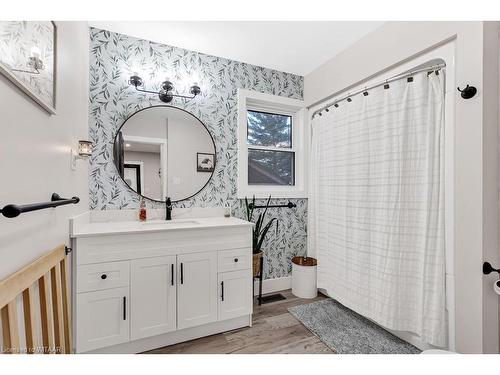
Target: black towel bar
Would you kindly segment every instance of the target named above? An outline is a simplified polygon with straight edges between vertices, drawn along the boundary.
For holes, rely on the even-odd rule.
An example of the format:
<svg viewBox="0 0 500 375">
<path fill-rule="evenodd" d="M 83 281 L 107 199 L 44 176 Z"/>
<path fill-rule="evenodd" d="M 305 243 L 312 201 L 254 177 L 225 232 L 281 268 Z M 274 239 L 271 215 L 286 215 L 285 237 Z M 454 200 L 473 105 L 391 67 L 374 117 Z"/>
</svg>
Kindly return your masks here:
<svg viewBox="0 0 500 375">
<path fill-rule="evenodd" d="M 69 199 L 61 198 L 57 193 L 53 193 L 51 197 L 51 201 L 49 202 L 38 203 L 23 205 L 9 204 L 3 207 L 0 211 L 2 215 L 8 218 L 13 218 L 19 216 L 21 213 L 39 210 L 43 209 L 56 207 L 69 204 L 76 204 L 80 201 L 79 197 L 73 197 Z"/>
<path fill-rule="evenodd" d="M 276 205 L 268 205 L 270 206 L 262 205 L 255 205 L 254 207 L 253 203 L 250 203 L 249 206 L 250 209 L 268 208 L 295 208 L 297 205 L 291 202 L 286 203 L 288 204 Z"/>
</svg>

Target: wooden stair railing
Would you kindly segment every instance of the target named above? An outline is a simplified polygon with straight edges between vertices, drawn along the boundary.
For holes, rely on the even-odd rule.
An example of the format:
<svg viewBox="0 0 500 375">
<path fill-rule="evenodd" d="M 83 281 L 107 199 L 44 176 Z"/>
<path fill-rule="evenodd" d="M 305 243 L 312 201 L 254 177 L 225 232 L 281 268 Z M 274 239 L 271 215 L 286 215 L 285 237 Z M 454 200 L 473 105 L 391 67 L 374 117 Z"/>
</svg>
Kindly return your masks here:
<svg viewBox="0 0 500 375">
<path fill-rule="evenodd" d="M 70 300 L 67 277 L 68 265 L 65 246 L 61 245 L 0 282 L 0 303 L 3 343 L 0 353 L 71 353 L 72 349 Z M 20 295 L 22 295 L 25 347 L 20 348 L 19 321 L 17 310 L 16 299 Z M 41 323 L 41 332 L 37 332 L 36 317 L 37 312 L 39 314 Z M 36 286 L 38 282 L 38 289 L 39 309 L 37 309 Z M 37 345 L 40 340 L 42 345 Z"/>
</svg>

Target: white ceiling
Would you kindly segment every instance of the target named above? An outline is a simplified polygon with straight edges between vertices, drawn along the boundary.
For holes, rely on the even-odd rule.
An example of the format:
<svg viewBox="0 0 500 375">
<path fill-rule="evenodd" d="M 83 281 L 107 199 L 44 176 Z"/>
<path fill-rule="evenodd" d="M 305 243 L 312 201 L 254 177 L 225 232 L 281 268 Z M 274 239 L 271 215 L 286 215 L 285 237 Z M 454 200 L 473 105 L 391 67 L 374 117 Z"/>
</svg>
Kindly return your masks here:
<svg viewBox="0 0 500 375">
<path fill-rule="evenodd" d="M 125 152 L 131 151 L 132 152 L 137 152 L 156 153 L 160 154 L 160 145 L 158 144 L 154 144 L 144 143 L 132 141 L 125 141 Z"/>
<path fill-rule="evenodd" d="M 217 56 L 300 75 L 306 75 L 349 46 L 381 25 L 384 22 L 366 21 L 271 21 L 267 22 L 257 21 L 238 22 L 192 21 L 187 22 L 171 21 L 160 22 L 156 21 L 133 22 L 111 21 L 88 22 L 91 26 L 136 37 Z"/>
</svg>

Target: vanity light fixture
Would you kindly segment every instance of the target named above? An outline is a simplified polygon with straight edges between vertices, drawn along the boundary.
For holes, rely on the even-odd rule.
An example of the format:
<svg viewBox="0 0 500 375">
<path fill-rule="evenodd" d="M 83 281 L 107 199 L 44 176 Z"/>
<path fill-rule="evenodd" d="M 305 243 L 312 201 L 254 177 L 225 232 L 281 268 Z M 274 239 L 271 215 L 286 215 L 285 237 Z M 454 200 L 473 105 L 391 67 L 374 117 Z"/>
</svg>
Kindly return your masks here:
<svg viewBox="0 0 500 375">
<path fill-rule="evenodd" d="M 93 143 L 91 141 L 83 140 L 79 140 L 78 143 L 78 153 L 79 157 L 84 158 L 90 157 L 92 154 Z"/>
<path fill-rule="evenodd" d="M 30 70 L 20 69 L 11 69 L 14 71 L 22 72 L 32 74 L 40 74 L 40 70 L 44 70 L 45 66 L 43 61 L 41 58 L 41 53 L 40 49 L 36 46 L 33 46 L 30 51 L 30 55 L 27 60 L 26 65 Z"/>
<path fill-rule="evenodd" d="M 75 151 L 72 147 L 71 152 L 71 165 L 70 165 L 72 170 L 76 170 L 76 163 L 78 159 L 82 159 L 85 160 L 89 158 L 92 154 L 93 144 L 91 141 L 85 140 L 79 140 L 78 142 L 77 151 Z"/>
<path fill-rule="evenodd" d="M 143 87 L 144 83 L 141 77 L 135 74 L 130 77 L 129 82 L 130 85 L 134 86 L 137 91 L 154 94 L 158 95 L 160 100 L 166 103 L 168 103 L 172 101 L 174 97 L 178 97 L 186 99 L 192 99 L 201 93 L 201 90 L 197 82 L 196 82 L 190 87 L 189 92 L 192 96 L 173 94 L 174 87 L 172 83 L 169 79 L 162 82 L 160 91 L 152 91 L 139 88 Z"/>
<path fill-rule="evenodd" d="M 41 53 L 39 48 L 35 46 L 31 48 L 30 55 L 29 59 L 27 64 L 30 68 L 38 73 L 39 71 L 44 69 L 44 64 L 42 60 L 41 59 Z"/>
</svg>

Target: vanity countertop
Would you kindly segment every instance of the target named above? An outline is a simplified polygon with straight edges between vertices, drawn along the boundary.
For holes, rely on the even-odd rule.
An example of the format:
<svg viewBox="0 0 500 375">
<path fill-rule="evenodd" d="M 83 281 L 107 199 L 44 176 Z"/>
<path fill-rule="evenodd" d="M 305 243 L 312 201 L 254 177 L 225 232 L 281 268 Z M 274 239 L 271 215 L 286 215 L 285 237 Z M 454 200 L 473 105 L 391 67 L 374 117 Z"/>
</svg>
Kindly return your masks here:
<svg viewBox="0 0 500 375">
<path fill-rule="evenodd" d="M 136 220 L 130 220 L 130 215 L 118 217 L 116 214 L 112 214 L 107 218 L 101 213 L 98 218 L 92 217 L 92 211 L 71 219 L 70 234 L 71 238 L 134 233 L 139 233 L 188 230 L 209 228 L 240 227 L 253 226 L 253 223 L 233 217 L 216 216 L 200 217 L 193 217 L 184 215 L 180 218 L 174 218 L 170 222 L 156 217 L 144 222 Z"/>
</svg>

